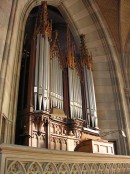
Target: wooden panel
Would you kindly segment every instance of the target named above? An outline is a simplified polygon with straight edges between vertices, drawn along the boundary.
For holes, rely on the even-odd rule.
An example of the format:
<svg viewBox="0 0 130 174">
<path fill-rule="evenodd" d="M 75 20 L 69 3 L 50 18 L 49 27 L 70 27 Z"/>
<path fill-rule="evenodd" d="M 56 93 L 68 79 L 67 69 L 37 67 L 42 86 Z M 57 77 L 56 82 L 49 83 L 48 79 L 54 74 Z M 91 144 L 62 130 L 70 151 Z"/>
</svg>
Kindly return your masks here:
<svg viewBox="0 0 130 174">
<path fill-rule="evenodd" d="M 86 140 L 82 142 L 76 146 L 75 151 L 86 152 L 96 153 L 109 154 L 114 154 L 114 144 L 109 142 L 105 142 L 104 140 L 97 141 L 99 140 L 94 141 L 96 140 Z"/>
</svg>

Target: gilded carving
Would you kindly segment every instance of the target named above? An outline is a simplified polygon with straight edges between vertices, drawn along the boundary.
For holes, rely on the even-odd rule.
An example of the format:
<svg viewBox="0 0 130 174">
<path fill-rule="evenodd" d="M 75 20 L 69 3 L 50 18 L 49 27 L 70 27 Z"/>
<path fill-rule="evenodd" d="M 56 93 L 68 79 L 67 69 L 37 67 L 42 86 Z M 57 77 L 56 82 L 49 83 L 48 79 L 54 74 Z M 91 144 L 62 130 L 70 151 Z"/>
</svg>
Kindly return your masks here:
<svg viewBox="0 0 130 174">
<path fill-rule="evenodd" d="M 81 53 L 81 57 L 80 55 L 81 59 L 81 66 L 83 67 L 85 65 L 88 67 L 86 68 L 93 70 L 93 65 L 92 54 L 89 53 L 87 47 L 86 46 L 85 39 L 85 35 L 82 34 L 80 37 L 81 41 L 81 52 L 80 50 Z"/>
<path fill-rule="evenodd" d="M 65 58 L 62 53 L 60 44 L 58 38 L 58 33 L 56 30 L 55 34 L 55 38 L 53 42 L 51 47 L 50 54 L 51 59 L 56 58 L 58 58 L 58 61 L 61 69 L 67 68 L 66 67 L 66 62 Z"/>
</svg>

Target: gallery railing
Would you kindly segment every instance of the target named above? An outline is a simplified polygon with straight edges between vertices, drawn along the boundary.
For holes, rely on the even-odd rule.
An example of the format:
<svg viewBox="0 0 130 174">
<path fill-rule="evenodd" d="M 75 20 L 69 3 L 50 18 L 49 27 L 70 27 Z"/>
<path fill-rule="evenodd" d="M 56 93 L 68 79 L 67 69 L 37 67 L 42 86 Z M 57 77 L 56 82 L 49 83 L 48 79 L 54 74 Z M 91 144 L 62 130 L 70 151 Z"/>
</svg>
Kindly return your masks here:
<svg viewBox="0 0 130 174">
<path fill-rule="evenodd" d="M 102 173 L 109 174 L 107 173 L 112 174 L 112 173 L 119 174 L 117 173 L 124 174 L 129 174 L 130 172 L 130 156 L 106 155 L 94 154 L 88 153 L 74 152 L 70 152 L 51 150 L 34 148 L 25 146 L 9 145 L 2 144 L 0 147 L 0 174 L 92 174 L 104 174 Z"/>
</svg>

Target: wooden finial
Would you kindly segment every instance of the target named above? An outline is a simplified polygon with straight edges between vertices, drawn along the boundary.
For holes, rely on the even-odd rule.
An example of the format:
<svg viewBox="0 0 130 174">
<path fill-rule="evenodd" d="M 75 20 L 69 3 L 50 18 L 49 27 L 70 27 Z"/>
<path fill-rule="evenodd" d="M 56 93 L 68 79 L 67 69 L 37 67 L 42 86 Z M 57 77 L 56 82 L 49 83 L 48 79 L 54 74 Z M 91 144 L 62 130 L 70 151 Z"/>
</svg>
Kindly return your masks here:
<svg viewBox="0 0 130 174">
<path fill-rule="evenodd" d="M 70 33 L 68 25 L 67 26 L 67 64 L 70 68 L 71 66 L 71 52 L 70 39 Z"/>
<path fill-rule="evenodd" d="M 85 39 L 85 35 L 82 34 L 80 37 L 81 43 L 80 57 L 80 61 L 82 68 L 85 64 L 87 67 L 87 68 L 93 70 L 93 66 L 92 53 L 89 53 L 87 47 L 86 46 Z"/>
<path fill-rule="evenodd" d="M 48 34 L 48 38 L 51 39 L 52 31 L 52 21 L 49 21 L 48 18 L 47 4 L 46 0 L 45 2 L 44 0 L 39 8 L 37 19 L 36 24 L 36 29 L 34 29 L 38 32 L 36 33 L 41 33 L 43 37 L 44 37 L 46 33 Z"/>
<path fill-rule="evenodd" d="M 86 47 L 85 39 L 85 35 L 81 34 L 83 35 L 80 35 L 81 44 L 80 51 L 80 60 L 81 66 L 82 66 L 86 65 L 88 57 L 88 51 Z"/>
<path fill-rule="evenodd" d="M 90 53 L 88 57 L 87 64 L 88 69 L 89 69 L 93 70 L 93 66 L 92 53 Z"/>
</svg>

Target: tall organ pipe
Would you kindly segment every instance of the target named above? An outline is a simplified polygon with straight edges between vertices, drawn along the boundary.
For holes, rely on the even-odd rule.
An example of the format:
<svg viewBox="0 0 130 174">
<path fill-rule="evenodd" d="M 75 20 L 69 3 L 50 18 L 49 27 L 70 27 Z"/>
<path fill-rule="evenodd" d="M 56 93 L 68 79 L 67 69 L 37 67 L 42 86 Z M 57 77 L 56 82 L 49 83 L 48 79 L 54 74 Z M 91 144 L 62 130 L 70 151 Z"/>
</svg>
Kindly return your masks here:
<svg viewBox="0 0 130 174">
<path fill-rule="evenodd" d="M 87 125 L 90 125 L 90 118 L 91 114 L 90 103 L 90 99 L 89 101 L 90 96 L 89 89 L 88 90 L 88 85 L 87 72 L 87 67 L 85 66 L 82 68 L 84 69 L 84 73 L 85 85 L 86 98 L 87 102 L 87 116 L 86 114 L 87 118 Z"/>
<path fill-rule="evenodd" d="M 73 69 L 72 71 L 69 67 L 69 74 L 68 72 L 69 76 L 69 88 L 70 102 L 70 107 L 71 115 L 71 119 L 73 116 Z"/>
<path fill-rule="evenodd" d="M 50 85 L 50 81 L 49 83 L 50 79 L 50 54 L 49 56 L 50 48 L 48 38 L 47 32 L 45 35 L 44 51 L 44 56 L 43 60 L 44 59 L 43 63 L 44 67 L 43 84 L 44 85 L 43 92 L 43 102 L 44 110 L 48 110 L 49 108 L 49 95 L 50 89 L 49 91 Z"/>
<path fill-rule="evenodd" d="M 40 37 L 38 33 L 37 38 L 37 42 L 36 49 L 37 47 L 36 52 L 36 56 L 35 69 L 35 73 L 34 86 L 34 109 L 36 110 L 37 109 L 37 105 L 38 91 L 38 69 L 39 55 L 39 42 L 40 38 L 38 37 Z"/>
<path fill-rule="evenodd" d="M 94 127 L 98 128 L 98 124 L 97 113 L 96 103 L 95 92 L 93 79 L 92 70 L 90 70 L 90 74 L 92 87 L 93 99 L 93 108 L 94 122 Z"/>
<path fill-rule="evenodd" d="M 42 82 L 43 76 L 43 55 L 44 41 L 44 37 L 43 39 L 41 33 L 40 35 L 40 39 L 39 46 L 40 44 L 39 57 L 39 72 L 38 76 L 39 74 L 38 78 L 39 76 L 38 81 L 38 92 L 39 106 L 39 110 L 43 109 L 41 108 L 42 106 L 42 97 L 43 99 L 42 92 L 43 86 Z"/>
</svg>

